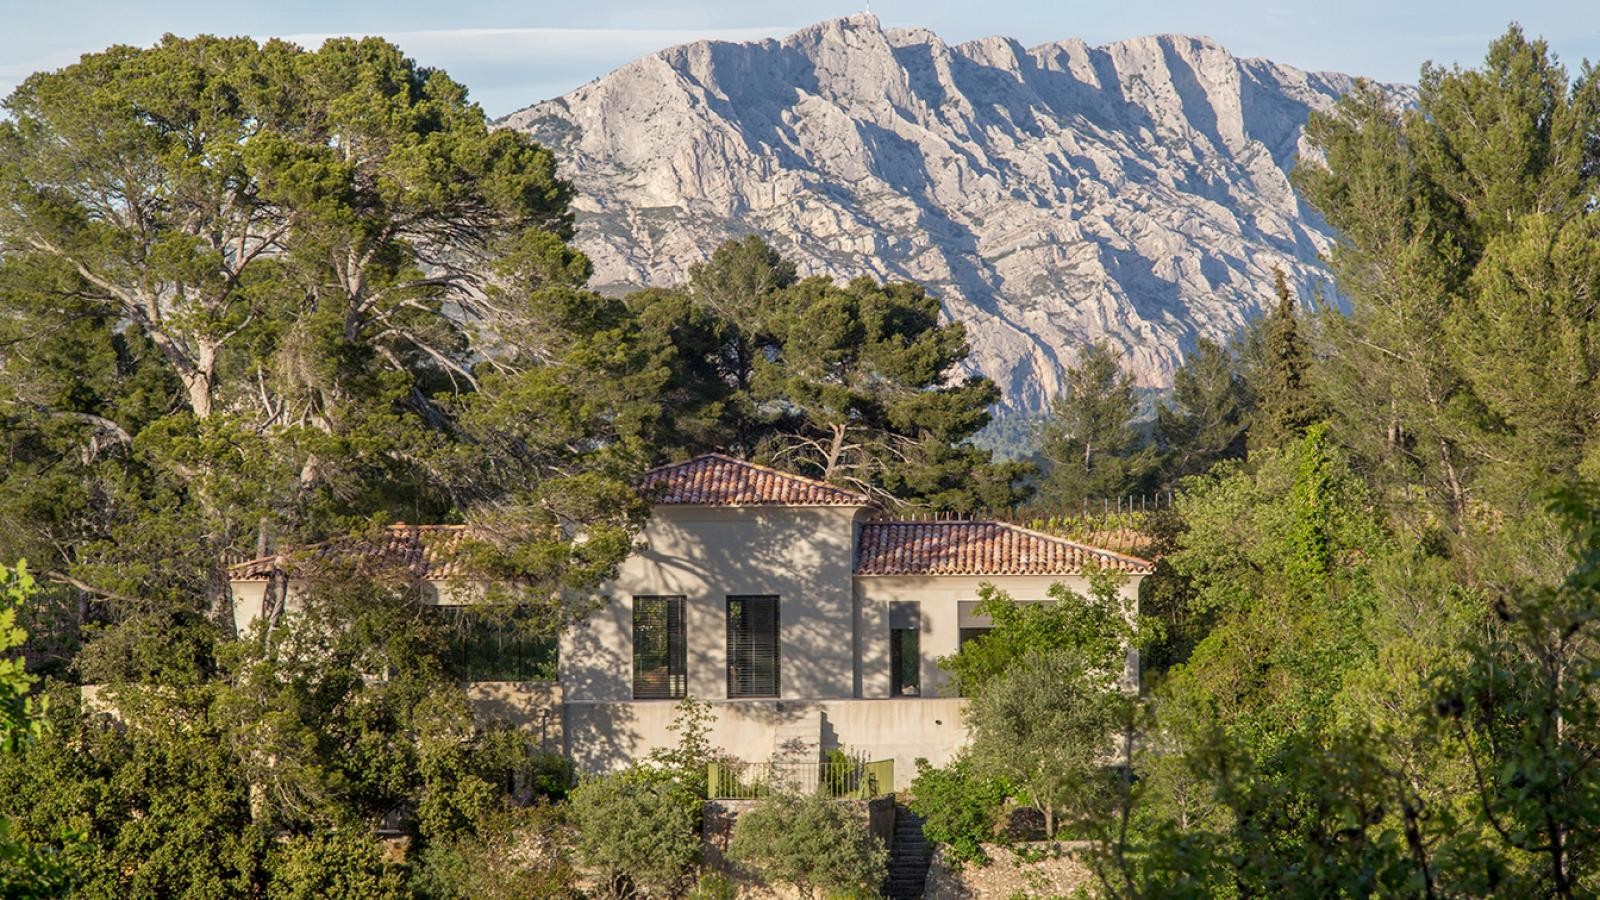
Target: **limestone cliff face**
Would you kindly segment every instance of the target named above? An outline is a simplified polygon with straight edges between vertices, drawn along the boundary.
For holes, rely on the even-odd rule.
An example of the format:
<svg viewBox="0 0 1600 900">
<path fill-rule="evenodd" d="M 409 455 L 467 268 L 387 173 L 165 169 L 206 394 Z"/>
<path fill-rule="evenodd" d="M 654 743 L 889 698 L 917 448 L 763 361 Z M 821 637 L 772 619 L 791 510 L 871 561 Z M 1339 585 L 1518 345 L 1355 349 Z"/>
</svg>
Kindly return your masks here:
<svg viewBox="0 0 1600 900">
<path fill-rule="evenodd" d="M 882 28 L 873 16 L 860 15 L 821 23 L 777 41 L 693 43 L 637 60 L 563 97 L 524 109 L 503 120 L 556 149 L 578 194 L 579 245 L 595 261 L 595 284 L 604 289 L 676 283 L 725 238 L 759 231 L 810 273 L 915 279 L 940 295 L 948 315 L 967 324 L 976 368 L 998 381 L 1015 409 L 1039 409 L 1085 342 L 1104 335 L 1123 349 L 1143 385 L 1162 386 L 1197 336 L 1227 339 L 1270 303 L 1273 268 L 1282 267 L 1305 296 L 1330 284 L 1318 257 L 1331 246 L 1330 229 L 1293 192 L 1286 173 L 1304 152 L 1304 120 L 1352 87 L 1354 78 L 1235 57 L 1208 39 L 1162 35 L 1091 47 L 1073 39 L 1029 49 L 1002 37 L 949 46 L 928 30 Z"/>
</svg>

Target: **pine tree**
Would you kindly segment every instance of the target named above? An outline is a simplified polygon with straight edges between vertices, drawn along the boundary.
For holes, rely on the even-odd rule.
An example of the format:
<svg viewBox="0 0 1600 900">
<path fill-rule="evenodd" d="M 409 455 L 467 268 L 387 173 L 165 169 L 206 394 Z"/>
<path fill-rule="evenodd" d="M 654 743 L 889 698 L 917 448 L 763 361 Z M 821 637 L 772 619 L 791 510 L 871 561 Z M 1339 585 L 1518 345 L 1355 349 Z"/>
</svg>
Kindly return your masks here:
<svg viewBox="0 0 1600 900">
<path fill-rule="evenodd" d="M 1374 86 L 1363 86 L 1308 122 L 1307 138 L 1321 153 L 1294 171 L 1295 185 L 1343 236 L 1329 257 L 1351 315 L 1328 317 L 1326 383 L 1340 430 L 1394 495 L 1428 499 L 1428 519 L 1441 517 L 1459 533 L 1475 498 L 1513 515 L 1539 515 L 1538 487 L 1553 475 L 1592 474 L 1600 450 L 1599 331 L 1594 310 L 1597 263 L 1594 200 L 1600 193 L 1600 146 L 1593 123 L 1600 120 L 1600 80 L 1589 66 L 1574 79 L 1540 41 L 1514 27 L 1492 44 L 1481 69 L 1424 67 L 1414 108 L 1399 107 Z"/>
<path fill-rule="evenodd" d="M 1178 479 L 1203 472 L 1218 460 L 1242 456 L 1252 406 L 1238 363 L 1229 350 L 1212 341 L 1200 338 L 1195 349 L 1174 374 L 1173 388 L 1167 399 L 1156 410 L 1156 435 L 1161 453 L 1161 483 L 1170 488 Z"/>
<path fill-rule="evenodd" d="M 516 552 L 546 564 L 518 572 L 548 588 L 604 570 L 601 550 L 625 552 L 642 506 L 629 488 L 641 424 L 660 414 L 661 355 L 615 303 L 580 290 L 590 264 L 570 245 L 569 191 L 547 150 L 514 131 L 493 128 L 462 86 L 379 39 L 332 39 L 314 52 L 280 41 L 169 36 L 152 48 L 117 47 L 27 79 L 6 101 L 0 143 L 0 454 L 13 462 L 0 470 L 0 559 L 28 554 L 55 590 L 76 595 L 76 618 L 102 616 L 96 676 L 160 678 L 175 664 L 205 667 L 213 617 L 228 621 L 223 557 L 272 543 L 319 540 L 373 519 L 435 520 L 513 514 L 543 538 L 517 542 Z M 566 535 L 584 533 L 581 554 Z"/>
<path fill-rule="evenodd" d="M 1091 498 L 1116 498 L 1139 488 L 1154 462 L 1154 449 L 1148 446 L 1135 426 L 1138 407 L 1132 376 L 1121 367 L 1121 353 L 1102 338 L 1088 347 L 1067 373 L 1067 390 L 1053 399 L 1050 415 L 1041 426 L 1041 453 L 1049 466 L 1038 489 L 1041 502 L 1052 508 L 1072 509 Z"/>
<path fill-rule="evenodd" d="M 1000 391 L 988 378 L 956 376 L 969 351 L 964 325 L 939 322 L 940 302 L 917 285 L 860 278 L 841 285 L 821 276 L 795 281 L 795 266 L 755 236 L 722 244 L 707 262 L 693 268 L 686 289 L 642 291 L 628 298 L 645 328 L 665 332 L 674 350 L 668 386 L 674 412 L 655 449 L 668 456 L 698 449 L 720 449 L 763 460 L 888 500 L 946 512 L 1010 507 L 1024 498 L 1025 464 L 995 462 L 988 451 L 971 445 L 968 440 L 986 425 Z"/>
</svg>

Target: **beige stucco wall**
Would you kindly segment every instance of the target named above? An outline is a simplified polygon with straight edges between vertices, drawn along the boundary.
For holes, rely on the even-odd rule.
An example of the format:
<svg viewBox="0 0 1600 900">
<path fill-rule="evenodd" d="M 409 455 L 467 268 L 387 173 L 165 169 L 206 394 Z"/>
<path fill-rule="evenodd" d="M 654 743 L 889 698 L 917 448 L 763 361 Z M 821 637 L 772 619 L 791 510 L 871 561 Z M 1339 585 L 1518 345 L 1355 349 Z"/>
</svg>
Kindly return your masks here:
<svg viewBox="0 0 1600 900">
<path fill-rule="evenodd" d="M 254 621 L 264 615 L 263 602 L 267 582 L 233 582 L 230 586 L 232 592 L 235 633 L 242 636 L 247 632 Z"/>
<path fill-rule="evenodd" d="M 770 761 L 786 728 L 805 723 L 820 723 L 820 751 L 838 747 L 874 760 L 894 759 L 896 790 L 906 787 L 915 775 L 915 760 L 921 756 L 937 766 L 948 762 L 968 738 L 961 714 L 965 700 L 949 698 L 901 698 L 878 700 L 769 701 L 740 700 L 710 702 L 714 720 L 709 737 L 712 747 L 737 758 L 753 762 Z M 567 702 L 563 727 L 569 753 L 580 772 L 612 771 L 659 748 L 675 747 L 678 739 L 668 728 L 676 716 L 676 703 L 669 701 L 627 701 L 594 703 Z"/>
<path fill-rule="evenodd" d="M 668 729 L 675 714 L 675 702 L 632 700 L 632 598 L 644 595 L 685 596 L 689 696 L 712 703 L 717 720 L 710 739 L 722 751 L 753 762 L 771 758 L 778 743 L 798 731 L 809 731 L 824 749 L 839 746 L 875 759 L 894 759 L 899 788 L 913 778 L 915 758 L 946 763 L 966 741 L 959 699 L 942 697 L 948 681 L 935 661 L 958 650 L 962 601 L 976 601 L 980 584 L 991 583 L 1023 602 L 1044 600 L 1051 585 L 1059 582 L 1080 593 L 1090 589 L 1082 576 L 853 576 L 855 535 L 862 509 L 849 507 L 747 508 L 663 506 L 646 522 L 635 551 L 622 565 L 616 579 L 600 588 L 601 606 L 592 616 L 561 635 L 560 688 L 505 684 L 471 687 L 476 710 L 536 730 L 544 740 L 561 741 L 582 771 L 606 771 L 678 740 Z M 726 597 L 773 593 L 780 598 L 781 700 L 726 700 Z M 921 698 L 890 698 L 889 608 L 895 600 L 919 604 Z M 265 583 L 234 583 L 234 621 L 242 634 L 261 613 Z M 424 603 L 472 603 L 483 586 L 434 584 L 422 591 Z M 1129 577 L 1119 590 L 1130 613 L 1136 611 L 1139 577 Z M 297 606 L 295 585 L 290 584 L 290 610 Z"/>
<path fill-rule="evenodd" d="M 441 606 L 464 605 L 479 601 L 486 595 L 487 587 L 481 582 L 429 581 L 416 586 L 418 600 L 425 604 Z M 243 636 L 264 613 L 263 605 L 267 586 L 266 581 L 241 581 L 229 583 L 233 601 L 233 616 L 236 635 Z M 290 581 L 287 587 L 286 613 L 299 610 L 303 604 L 303 582 Z"/>
<path fill-rule="evenodd" d="M 568 702 L 622 701 L 632 697 L 632 597 L 677 594 L 685 597 L 688 693 L 698 699 L 726 699 L 726 598 L 731 595 L 775 594 L 779 597 L 781 698 L 786 699 L 850 698 L 854 693 L 852 577 L 855 521 L 860 509 L 835 507 L 731 508 L 659 506 L 642 530 L 637 550 L 623 563 L 616 579 L 599 589 L 605 605 L 561 638 L 560 677 Z"/>
<path fill-rule="evenodd" d="M 1057 582 L 1078 593 L 1087 594 L 1090 589 L 1089 578 L 1076 576 L 856 576 L 855 583 L 859 696 L 866 698 L 884 698 L 890 696 L 889 606 L 892 601 L 911 601 L 919 604 L 921 690 L 924 697 L 939 697 L 948 690 L 948 676 L 937 665 L 937 658 L 958 652 L 960 624 L 957 605 L 963 601 L 976 601 L 981 584 L 990 583 L 1019 601 L 1044 601 L 1051 586 Z M 1140 576 L 1132 576 L 1118 590 L 1130 614 L 1136 613 Z M 1136 661 L 1130 657 L 1130 664 L 1136 672 Z M 981 626 L 984 622 L 973 620 L 972 625 Z"/>
<path fill-rule="evenodd" d="M 464 687 L 468 702 L 476 718 L 481 722 L 498 722 L 519 728 L 536 740 L 542 749 L 564 753 L 565 747 L 562 731 L 563 717 L 560 685 L 550 682 L 467 682 Z"/>
</svg>

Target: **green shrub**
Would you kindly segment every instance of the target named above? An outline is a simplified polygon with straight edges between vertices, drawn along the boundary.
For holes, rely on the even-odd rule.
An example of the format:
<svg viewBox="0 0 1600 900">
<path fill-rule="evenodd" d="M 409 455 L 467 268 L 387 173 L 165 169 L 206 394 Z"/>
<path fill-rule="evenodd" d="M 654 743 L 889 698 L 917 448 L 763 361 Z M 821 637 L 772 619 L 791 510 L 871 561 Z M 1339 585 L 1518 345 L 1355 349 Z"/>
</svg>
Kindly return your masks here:
<svg viewBox="0 0 1600 900">
<path fill-rule="evenodd" d="M 839 748 L 831 748 L 824 754 L 821 770 L 822 775 L 818 790 L 833 798 L 856 797 L 866 785 L 866 757 L 859 753 L 851 753 Z"/>
<path fill-rule="evenodd" d="M 695 886 L 687 895 L 688 900 L 735 900 L 738 896 L 738 887 L 726 874 L 718 872 L 705 872 L 701 876 Z"/>
<path fill-rule="evenodd" d="M 637 765 L 613 775 L 585 780 L 569 794 L 568 812 L 577 831 L 578 859 L 601 880 L 601 896 L 675 896 L 684 889 L 699 859 L 702 798 L 693 789 L 663 770 Z"/>
<path fill-rule="evenodd" d="M 716 719 L 708 703 L 686 697 L 676 704 L 674 719 L 667 729 L 677 736 L 677 743 L 671 747 L 654 749 L 647 758 L 649 765 L 669 776 L 701 797 L 706 795 L 708 765 L 716 757 L 708 736 Z"/>
<path fill-rule="evenodd" d="M 420 730 L 415 742 L 415 766 L 419 784 L 416 805 L 416 828 L 421 837 L 430 842 L 446 842 L 475 828 L 477 823 L 494 814 L 511 798 L 522 800 L 563 798 L 573 777 L 570 763 L 561 755 L 542 750 L 524 732 L 500 722 L 486 726 L 476 721 L 462 696 L 442 692 L 420 703 L 412 715 Z"/>
<path fill-rule="evenodd" d="M 807 896 L 819 889 L 833 895 L 874 896 L 886 876 L 886 852 L 881 841 L 871 835 L 849 806 L 820 795 L 775 794 L 737 819 L 728 851 L 729 860 L 750 869 L 766 882 L 791 885 Z"/>
<path fill-rule="evenodd" d="M 948 857 L 957 862 L 988 863 L 981 844 L 992 839 L 995 817 L 1006 799 L 1008 791 L 1003 781 L 979 775 L 964 755 L 947 766 L 934 768 L 923 759 L 916 760 L 918 773 L 911 786 L 910 809 L 924 818 L 923 832 L 926 838 L 946 847 Z"/>
<path fill-rule="evenodd" d="M 294 837 L 275 847 L 269 856 L 270 880 L 266 896 L 272 900 L 322 900 L 326 898 L 345 898 L 367 900 L 371 898 L 398 898 L 406 896 L 400 867 L 387 861 L 381 843 L 366 834 L 324 832 L 319 834 Z"/>
<path fill-rule="evenodd" d="M 507 810 L 488 816 L 473 834 L 464 834 L 449 842 L 428 845 L 420 853 L 410 887 L 416 896 L 430 900 L 518 900 L 531 897 L 552 898 L 572 896 L 575 874 L 568 858 L 572 836 L 557 807 L 541 803 L 531 807 Z"/>
</svg>

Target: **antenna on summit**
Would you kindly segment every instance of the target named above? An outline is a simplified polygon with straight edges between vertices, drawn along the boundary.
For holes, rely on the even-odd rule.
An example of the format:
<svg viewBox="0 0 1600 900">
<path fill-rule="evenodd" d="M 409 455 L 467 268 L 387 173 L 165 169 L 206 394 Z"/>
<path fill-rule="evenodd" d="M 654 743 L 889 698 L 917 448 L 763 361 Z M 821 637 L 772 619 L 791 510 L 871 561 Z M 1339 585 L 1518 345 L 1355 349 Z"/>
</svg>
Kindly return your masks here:
<svg viewBox="0 0 1600 900">
<path fill-rule="evenodd" d="M 871 15 L 871 10 L 870 6 L 871 4 L 871 0 L 864 0 L 864 13 Z"/>
</svg>

